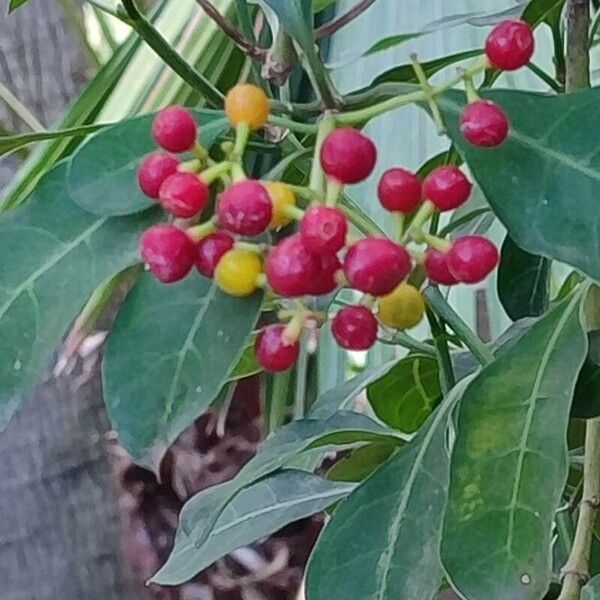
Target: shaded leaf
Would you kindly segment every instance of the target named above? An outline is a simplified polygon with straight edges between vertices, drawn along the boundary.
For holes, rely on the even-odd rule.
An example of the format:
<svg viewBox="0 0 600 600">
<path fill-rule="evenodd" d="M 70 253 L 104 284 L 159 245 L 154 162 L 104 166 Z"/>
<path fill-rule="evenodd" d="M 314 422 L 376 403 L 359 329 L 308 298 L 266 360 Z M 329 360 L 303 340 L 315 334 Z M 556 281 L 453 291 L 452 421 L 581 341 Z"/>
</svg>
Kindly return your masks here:
<svg viewBox="0 0 600 600">
<path fill-rule="evenodd" d="M 587 583 L 582 590 L 581 600 L 600 600 L 600 576 L 596 576 Z"/>
<path fill-rule="evenodd" d="M 356 449 L 335 463 L 327 472 L 327 479 L 335 481 L 360 482 L 370 475 L 397 450 L 397 446 L 389 444 L 373 443 L 361 447 Z"/>
<path fill-rule="evenodd" d="M 575 388 L 572 410 L 571 413 L 573 417 L 580 418 L 594 418 L 600 415 L 600 330 L 595 330 L 588 333 L 588 352 L 584 363 L 579 374 Z"/>
<path fill-rule="evenodd" d="M 229 381 L 236 381 L 260 373 L 263 368 L 259 365 L 255 355 L 254 347 L 255 343 L 255 338 L 253 335 L 250 340 L 246 345 L 240 358 L 237 364 L 229 376 Z"/>
<path fill-rule="evenodd" d="M 523 250 L 507 235 L 501 249 L 501 260 L 498 270 L 497 288 L 500 300 L 505 311 L 513 321 L 530 316 L 540 316 L 548 309 L 550 297 L 550 272 L 551 262 L 546 258 L 531 254 Z"/>
<path fill-rule="evenodd" d="M 146 209 L 155 203 L 144 195 L 139 188 L 137 181 L 137 173 L 140 163 L 147 154 L 158 149 L 151 136 L 151 125 L 154 115 L 143 116 L 122 121 L 103 130 L 86 140 L 71 157 L 68 169 L 68 183 L 70 196 L 82 208 L 92 213 L 111 216 L 137 213 Z M 223 133 L 228 129 L 229 125 L 222 112 L 204 109 L 192 111 L 200 126 L 200 142 L 209 149 Z"/>
<path fill-rule="evenodd" d="M 488 231 L 494 222 L 494 215 L 486 199 L 484 194 L 479 186 L 474 185 L 471 195 L 467 201 L 452 213 L 448 226 L 444 228 L 443 233 L 447 233 L 451 232 L 451 239 L 455 239 L 467 235 L 483 235 Z"/>
<path fill-rule="evenodd" d="M 531 0 L 521 15 L 521 19 L 534 26 L 534 27 L 543 22 L 548 20 L 554 14 L 559 13 L 566 0 Z"/>
<path fill-rule="evenodd" d="M 49 363 L 67 329 L 94 290 L 103 282 L 137 261 L 138 236 L 159 214 L 152 210 L 141 218 L 110 219 L 91 215 L 69 201 L 65 184 L 66 166 L 62 163 L 49 172 L 39 183 L 33 195 L 24 206 L 7 212 L 0 216 L 0 255 L 6 258 L 0 273 L 0 429 L 4 427 L 19 405 L 25 393 L 32 388 Z"/>
<path fill-rule="evenodd" d="M 348 495 L 354 488 L 354 484 L 329 481 L 304 471 L 286 470 L 267 477 L 242 490 L 225 509 L 217 521 L 215 527 L 201 549 L 196 548 L 194 534 L 188 535 L 179 527 L 173 549 L 166 564 L 157 572 L 151 581 L 164 585 L 177 585 L 190 579 L 220 558 L 234 550 L 273 533 L 290 523 L 319 512 Z M 182 520 L 195 521 L 195 511 L 201 510 L 196 496 L 184 506 L 181 516 Z"/>
<path fill-rule="evenodd" d="M 442 559 L 452 585 L 464 596 L 472 599 L 537 600 L 544 596 L 551 579 L 551 546 L 552 524 L 560 502 L 568 471 L 566 436 L 575 378 L 584 360 L 587 344 L 582 322 L 582 306 L 588 287 L 584 285 L 543 318 L 539 319 L 512 347 L 479 372 L 464 394 L 458 414 L 456 440 L 452 456 L 450 487 L 442 540 Z"/>
<path fill-rule="evenodd" d="M 123 445 L 136 461 L 156 470 L 167 448 L 185 428 L 207 409 L 231 375 L 259 316 L 261 299 L 260 293 L 245 299 L 234 298 L 219 291 L 213 281 L 193 274 L 180 283 L 164 285 L 146 272 L 138 281 L 125 301 L 108 338 L 102 370 L 105 395 L 109 415 Z"/>
</svg>

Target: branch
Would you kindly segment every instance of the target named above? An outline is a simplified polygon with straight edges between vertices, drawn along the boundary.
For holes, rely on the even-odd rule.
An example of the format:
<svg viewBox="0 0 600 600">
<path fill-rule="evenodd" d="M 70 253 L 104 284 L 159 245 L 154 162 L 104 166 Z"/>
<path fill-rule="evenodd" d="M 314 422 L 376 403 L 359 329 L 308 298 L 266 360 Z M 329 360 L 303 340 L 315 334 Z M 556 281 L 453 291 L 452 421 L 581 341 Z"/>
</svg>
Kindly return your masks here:
<svg viewBox="0 0 600 600">
<path fill-rule="evenodd" d="M 589 0 L 570 0 L 567 10 L 567 37 L 566 60 L 566 88 L 567 92 L 589 87 L 590 83 L 589 31 L 590 19 L 590 7 Z"/>
<path fill-rule="evenodd" d="M 242 32 L 228 19 L 217 10 L 210 0 L 195 0 L 205 12 L 219 27 L 240 49 L 250 57 L 255 58 L 264 63 L 266 57 L 267 51 L 246 38 Z"/>
<path fill-rule="evenodd" d="M 315 33 L 316 39 L 319 39 L 330 36 L 334 33 L 348 24 L 359 16 L 369 8 L 376 0 L 361 0 L 352 8 L 345 13 L 318 28 Z"/>
</svg>

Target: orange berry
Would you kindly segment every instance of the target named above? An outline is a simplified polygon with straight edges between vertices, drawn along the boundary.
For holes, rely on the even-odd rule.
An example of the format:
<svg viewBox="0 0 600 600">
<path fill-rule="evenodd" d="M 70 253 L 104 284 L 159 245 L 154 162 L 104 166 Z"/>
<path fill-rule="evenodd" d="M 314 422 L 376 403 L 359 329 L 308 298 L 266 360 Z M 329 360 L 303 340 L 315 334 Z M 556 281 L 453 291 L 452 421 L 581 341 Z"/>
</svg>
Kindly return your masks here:
<svg viewBox="0 0 600 600">
<path fill-rule="evenodd" d="M 270 102 L 264 91 L 260 88 L 251 84 L 238 84 L 231 89 L 228 93 L 225 102 L 225 107 L 226 113 L 232 125 L 235 127 L 241 123 L 247 123 L 251 130 L 255 131 L 263 127 L 268 118 L 270 107 Z"/>
</svg>

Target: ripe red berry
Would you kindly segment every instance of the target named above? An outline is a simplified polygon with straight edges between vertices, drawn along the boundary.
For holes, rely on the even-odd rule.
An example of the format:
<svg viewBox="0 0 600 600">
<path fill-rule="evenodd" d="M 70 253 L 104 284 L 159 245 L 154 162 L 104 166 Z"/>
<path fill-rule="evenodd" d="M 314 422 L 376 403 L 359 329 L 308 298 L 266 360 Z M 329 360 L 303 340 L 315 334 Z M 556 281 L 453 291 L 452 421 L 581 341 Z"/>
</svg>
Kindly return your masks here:
<svg viewBox="0 0 600 600">
<path fill-rule="evenodd" d="M 177 172 L 179 161 L 174 157 L 169 154 L 160 152 L 148 155 L 141 164 L 138 171 L 138 183 L 140 188 L 145 195 L 156 200 L 159 196 L 159 191 L 160 187 L 166 178 Z"/>
<path fill-rule="evenodd" d="M 535 44 L 533 32 L 529 24 L 518 20 L 508 20 L 498 24 L 488 36 L 485 47 L 486 55 L 493 66 L 499 69 L 511 71 L 526 65 L 530 60 L 534 52 Z"/>
<path fill-rule="evenodd" d="M 263 328 L 258 335 L 255 344 L 255 355 L 260 365 L 266 370 L 272 372 L 282 372 L 291 368 L 298 358 L 300 347 L 298 341 L 293 342 L 286 339 L 285 333 L 286 325 L 278 324 L 273 324 Z"/>
<path fill-rule="evenodd" d="M 507 115 L 500 106 L 489 100 L 478 100 L 466 106 L 461 115 L 460 120 L 460 128 L 463 135 L 471 144 L 481 147 L 492 147 L 497 146 L 504 142 L 508 134 L 509 128 L 509 123 Z"/>
<path fill-rule="evenodd" d="M 196 246 L 196 258 L 195 263 L 199 272 L 206 277 L 212 278 L 216 267 L 222 256 L 234 246 L 234 240 L 230 235 L 224 232 L 216 232 L 201 239 Z"/>
<path fill-rule="evenodd" d="M 489 240 L 481 236 L 474 235 L 470 236 L 466 236 L 455 241 L 447 256 L 448 267 L 452 275 L 459 281 L 466 283 L 476 283 L 482 281 L 497 265 L 499 261 L 499 253 L 495 245 Z"/>
<path fill-rule="evenodd" d="M 446 211 L 454 209 L 460 206 L 469 198 L 473 186 L 458 167 L 448 165 L 439 167 L 433 170 L 425 179 L 423 186 L 424 197 L 430 200 L 441 211 Z"/>
<path fill-rule="evenodd" d="M 179 153 L 191 150 L 195 145 L 197 137 L 197 125 L 195 120 L 191 113 L 183 107 L 177 106 L 171 106 L 164 109 L 157 114 L 152 125 L 152 136 L 158 145 L 171 152 Z"/>
<path fill-rule="evenodd" d="M 353 128 L 338 128 L 327 136 L 322 146 L 320 156 L 323 169 L 327 175 L 343 184 L 353 184 L 364 180 L 372 173 L 377 159 L 377 151 L 373 142 L 359 131 Z"/>
<path fill-rule="evenodd" d="M 166 211 L 175 216 L 181 218 L 190 218 L 199 214 L 205 207 L 209 199 L 210 193 L 209 187 L 198 177 L 191 173 L 175 173 L 166 178 L 160 187 L 159 196 L 159 201 L 161 205 Z"/>
<path fill-rule="evenodd" d="M 393 168 L 384 172 L 379 183 L 378 190 L 378 197 L 383 207 L 390 211 L 409 213 L 415 210 L 422 200 L 422 183 L 419 177 L 415 174 L 403 168 Z"/>
<path fill-rule="evenodd" d="M 321 206 L 313 206 L 308 209 L 301 221 L 300 226 L 300 232 L 303 244 L 310 253 L 317 255 L 327 255 L 334 254 L 340 250 L 345 244 L 348 229 L 348 225 L 346 217 L 342 211 L 333 207 Z"/>
<path fill-rule="evenodd" d="M 317 278 L 311 283 L 310 292 L 311 295 L 325 295 L 333 292 L 339 285 L 336 279 L 336 274 L 342 267 L 340 260 L 335 254 L 319 257 L 320 265 L 320 269 Z"/>
<path fill-rule="evenodd" d="M 235 233 L 247 236 L 254 236 L 264 232 L 268 228 L 271 221 L 273 209 L 270 197 L 265 187 L 259 182 L 255 180 L 244 180 L 231 185 L 221 194 L 218 207 L 218 215 L 221 226 Z"/>
<path fill-rule="evenodd" d="M 449 286 L 458 283 L 457 279 L 453 276 L 448 267 L 448 253 L 439 251 L 435 249 L 431 248 L 426 251 L 424 261 L 424 267 L 427 275 L 430 280 L 436 283 Z"/>
<path fill-rule="evenodd" d="M 339 345 L 344 349 L 358 351 L 363 350 L 367 350 L 373 346 L 377 338 L 378 323 L 375 317 L 370 309 L 364 306 L 352 306 L 341 309 L 335 316 L 332 322 L 331 328 L 333 336 Z"/>
<path fill-rule="evenodd" d="M 377 296 L 389 294 L 409 273 L 411 269 L 411 257 L 405 248 L 385 238 L 366 237 L 351 246 L 346 255 L 344 262 L 344 272 L 349 283 L 353 288 Z"/>
<path fill-rule="evenodd" d="M 265 271 L 268 283 L 275 292 L 281 296 L 294 297 L 311 294 L 313 285 L 321 272 L 321 265 L 319 258 L 309 253 L 304 246 L 299 235 L 295 234 L 283 240 L 276 246 L 271 249 L 265 263 Z"/>
<path fill-rule="evenodd" d="M 174 226 L 164 224 L 151 227 L 140 237 L 140 250 L 142 258 L 148 265 L 156 277 L 164 283 L 172 283 L 185 277 L 193 266 L 195 255 L 195 244 L 184 231 Z"/>
</svg>

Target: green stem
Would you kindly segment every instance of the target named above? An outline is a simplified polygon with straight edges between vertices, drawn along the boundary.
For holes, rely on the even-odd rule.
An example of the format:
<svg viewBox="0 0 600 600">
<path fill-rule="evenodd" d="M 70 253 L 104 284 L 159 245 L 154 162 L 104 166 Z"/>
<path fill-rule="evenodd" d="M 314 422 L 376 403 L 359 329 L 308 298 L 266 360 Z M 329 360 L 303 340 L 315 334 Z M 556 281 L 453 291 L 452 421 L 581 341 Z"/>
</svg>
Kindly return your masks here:
<svg viewBox="0 0 600 600">
<path fill-rule="evenodd" d="M 361 211 L 356 209 L 345 195 L 342 195 L 339 202 L 341 210 L 345 213 L 351 223 L 360 231 L 364 234 L 380 237 L 386 237 L 385 232 L 372 221 Z"/>
<path fill-rule="evenodd" d="M 440 237 L 431 234 L 426 232 L 422 232 L 419 242 L 420 240 L 429 246 L 441 252 L 445 252 L 449 251 L 452 246 L 450 242 Z"/>
<path fill-rule="evenodd" d="M 439 134 L 443 134 L 445 131 L 445 126 L 438 106 L 435 100 L 435 94 L 434 89 L 429 82 L 426 74 L 418 59 L 416 54 L 411 54 L 410 57 L 415 74 L 420 85 L 426 96 L 427 103 L 429 107 L 435 124 Z"/>
<path fill-rule="evenodd" d="M 320 154 L 323 143 L 325 139 L 335 128 L 335 121 L 331 113 L 326 112 L 322 117 L 318 124 L 313 160 L 309 180 L 309 188 L 318 193 L 323 193 L 325 189 L 325 175 L 322 169 L 320 158 Z"/>
<path fill-rule="evenodd" d="M 306 394 L 308 367 L 308 361 L 309 355 L 306 340 L 306 333 L 300 338 L 300 353 L 296 364 L 295 377 L 296 375 L 295 384 L 293 415 L 294 420 L 298 420 L 304 418 L 306 410 Z"/>
<path fill-rule="evenodd" d="M 44 132 L 45 128 L 21 101 L 4 85 L 0 81 L 0 100 L 4 102 L 9 109 L 35 132 Z"/>
<path fill-rule="evenodd" d="M 343 185 L 339 182 L 332 179 L 328 179 L 327 183 L 325 203 L 327 206 L 334 207 L 336 206 L 338 199 L 343 188 Z"/>
<path fill-rule="evenodd" d="M 396 332 L 391 340 L 381 339 L 377 340 L 385 345 L 401 346 L 409 350 L 430 356 L 436 356 L 436 349 L 429 344 L 415 339 L 405 332 Z"/>
<path fill-rule="evenodd" d="M 440 382 L 443 394 L 445 395 L 453 388 L 456 383 L 451 359 L 448 346 L 446 333 L 443 326 L 432 311 L 428 308 L 426 313 L 434 340 L 438 361 L 440 368 Z"/>
<path fill-rule="evenodd" d="M 428 286 L 424 292 L 424 295 L 429 305 L 434 311 L 438 315 L 444 320 L 469 349 L 478 361 L 484 366 L 494 361 L 494 356 L 492 352 L 477 336 L 458 314 L 449 304 L 440 292 L 438 288 L 434 286 Z"/>
<path fill-rule="evenodd" d="M 268 117 L 268 122 L 273 125 L 294 131 L 302 133 L 314 134 L 317 130 L 317 126 L 313 124 L 302 123 L 296 122 L 290 119 L 284 117 L 272 115 Z"/>
<path fill-rule="evenodd" d="M 242 161 L 245 150 L 249 140 L 250 134 L 250 128 L 248 124 L 244 122 L 242 122 L 237 125 L 236 130 L 236 135 L 232 155 L 233 160 L 240 162 Z"/>
<path fill-rule="evenodd" d="M 223 175 L 229 172 L 232 166 L 230 162 L 225 161 L 210 167 L 199 173 L 199 177 L 208 185 L 211 185 L 212 183 Z"/>
<path fill-rule="evenodd" d="M 300 186 L 288 184 L 290 188 L 294 193 L 297 196 L 306 200 L 310 202 L 320 201 L 324 200 L 322 194 L 318 194 L 308 187 L 306 186 Z"/>
<path fill-rule="evenodd" d="M 406 242 L 413 238 L 416 241 L 421 241 L 424 234 L 423 227 L 431 218 L 435 211 L 435 206 L 431 201 L 426 200 L 417 211 L 409 227 L 401 241 Z"/>
<path fill-rule="evenodd" d="M 121 0 L 127 15 L 127 21 L 143 40 L 186 82 L 203 96 L 211 106 L 222 108 L 224 102 L 224 98 L 220 91 L 207 79 L 199 73 L 176 52 L 169 43 L 160 33 L 138 10 L 134 0 Z"/>
</svg>

